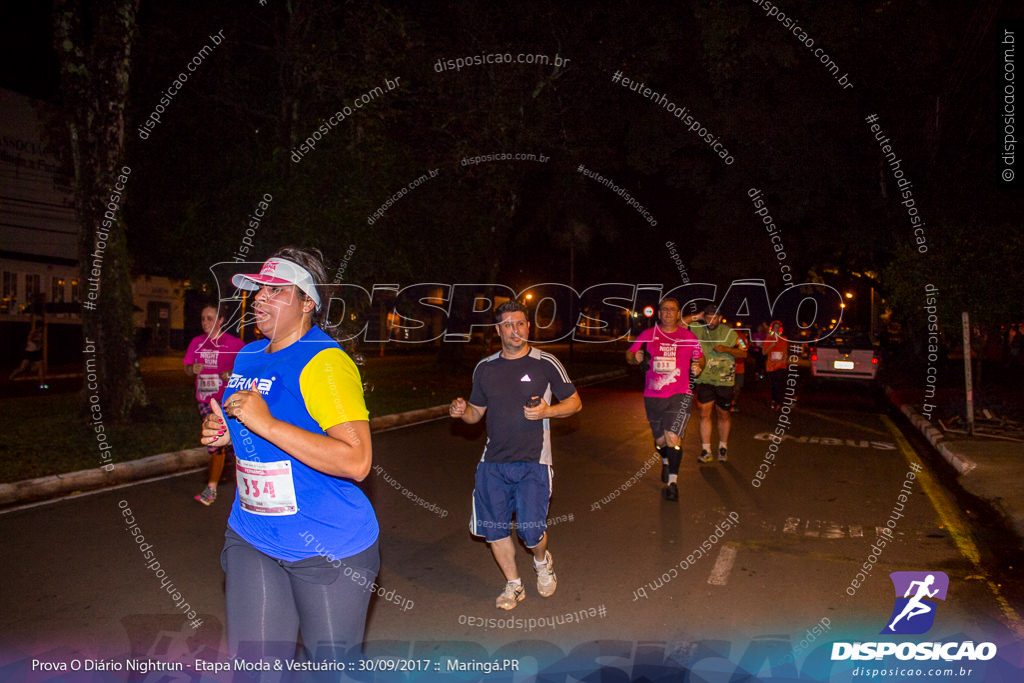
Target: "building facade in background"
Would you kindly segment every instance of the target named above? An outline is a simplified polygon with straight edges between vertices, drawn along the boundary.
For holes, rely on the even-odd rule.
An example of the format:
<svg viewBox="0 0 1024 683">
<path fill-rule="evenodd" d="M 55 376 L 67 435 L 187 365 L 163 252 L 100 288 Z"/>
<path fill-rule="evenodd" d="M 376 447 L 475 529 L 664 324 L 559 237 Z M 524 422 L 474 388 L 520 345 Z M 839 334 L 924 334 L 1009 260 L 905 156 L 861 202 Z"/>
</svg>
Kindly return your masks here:
<svg viewBox="0 0 1024 683">
<path fill-rule="evenodd" d="M 80 305 L 84 288 L 78 265 L 78 227 L 72 189 L 57 157 L 46 145 L 41 122 L 46 103 L 0 88 L 0 354 L 0 365 L 16 365 L 31 325 L 39 322 L 45 308 L 49 363 L 72 362 L 81 348 L 81 326 Z M 160 276 L 133 275 L 134 320 L 141 353 L 151 353 L 184 348 L 184 302 L 187 283 Z"/>
</svg>

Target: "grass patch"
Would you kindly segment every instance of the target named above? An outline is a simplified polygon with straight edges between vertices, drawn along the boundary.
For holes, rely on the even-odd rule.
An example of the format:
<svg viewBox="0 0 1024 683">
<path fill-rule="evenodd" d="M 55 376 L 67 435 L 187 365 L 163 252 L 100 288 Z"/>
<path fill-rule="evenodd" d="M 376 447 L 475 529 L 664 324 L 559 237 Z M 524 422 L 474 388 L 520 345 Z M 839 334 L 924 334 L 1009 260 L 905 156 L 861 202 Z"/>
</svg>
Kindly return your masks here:
<svg viewBox="0 0 1024 683">
<path fill-rule="evenodd" d="M 98 467 L 103 464 L 93 428 L 78 416 L 80 396 L 76 393 L 59 394 L 5 399 L 0 400 L 0 411 L 5 415 L 8 426 L 0 435 L 0 482 L 8 482 Z M 116 425 L 103 423 L 114 462 L 133 460 L 159 453 L 198 447 L 199 417 L 195 406 L 194 391 L 191 387 L 164 386 L 147 389 L 153 405 L 131 424 Z"/>
<path fill-rule="evenodd" d="M 471 386 L 471 370 L 452 375 L 427 358 L 415 359 L 402 358 L 390 363 L 388 358 L 370 358 L 363 369 L 365 381 L 373 388 L 364 395 L 371 418 L 439 405 L 461 395 L 468 397 Z"/>
</svg>

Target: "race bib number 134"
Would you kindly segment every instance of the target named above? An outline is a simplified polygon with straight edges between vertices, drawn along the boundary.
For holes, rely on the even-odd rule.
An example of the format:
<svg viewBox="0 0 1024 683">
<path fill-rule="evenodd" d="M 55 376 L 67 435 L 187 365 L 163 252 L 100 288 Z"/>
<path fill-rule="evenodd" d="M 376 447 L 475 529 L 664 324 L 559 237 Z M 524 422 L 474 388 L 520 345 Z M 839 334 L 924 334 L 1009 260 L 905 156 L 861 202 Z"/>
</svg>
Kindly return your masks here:
<svg viewBox="0 0 1024 683">
<path fill-rule="evenodd" d="M 267 463 L 251 461 L 236 458 L 236 471 L 237 489 L 241 507 L 248 512 L 259 515 L 272 516 L 293 515 L 298 511 L 291 466 L 291 462 L 287 460 Z"/>
</svg>

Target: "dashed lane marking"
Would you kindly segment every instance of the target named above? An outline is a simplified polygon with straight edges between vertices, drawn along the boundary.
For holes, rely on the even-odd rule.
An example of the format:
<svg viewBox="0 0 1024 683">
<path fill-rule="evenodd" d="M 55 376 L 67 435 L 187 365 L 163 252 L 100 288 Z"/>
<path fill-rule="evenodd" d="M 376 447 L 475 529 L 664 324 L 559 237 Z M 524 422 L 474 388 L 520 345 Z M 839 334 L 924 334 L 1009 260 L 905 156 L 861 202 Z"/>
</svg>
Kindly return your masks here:
<svg viewBox="0 0 1024 683">
<path fill-rule="evenodd" d="M 707 581 L 708 584 L 722 586 L 726 585 L 737 554 L 737 549 L 732 543 L 728 543 L 721 548 Z"/>
<path fill-rule="evenodd" d="M 814 551 L 810 551 L 802 547 L 787 547 L 771 540 L 756 540 L 746 539 L 735 543 L 736 547 L 747 552 L 753 552 L 775 557 L 793 558 L 802 561 L 819 561 L 846 565 L 853 564 L 859 564 L 859 551 L 857 557 L 850 553 Z M 875 567 L 886 567 L 896 570 L 906 567 L 902 561 L 889 563 L 884 560 L 880 560 Z"/>
<path fill-rule="evenodd" d="M 787 534 L 829 539 L 852 538 L 863 537 L 863 526 L 855 524 L 842 524 L 837 522 L 824 520 L 803 520 L 799 518 L 789 517 L 784 521 L 783 533 Z"/>
<path fill-rule="evenodd" d="M 851 538 L 863 538 L 865 526 L 858 524 L 844 524 L 827 520 L 807 520 L 795 517 L 787 517 L 783 523 L 782 534 L 830 539 Z M 768 521 L 762 521 L 761 527 L 769 533 L 774 534 L 779 530 L 778 526 Z M 874 526 L 876 536 L 891 532 L 883 526 Z M 897 533 L 902 535 L 902 531 Z"/>
<path fill-rule="evenodd" d="M 782 527 L 782 532 L 797 535 L 803 530 L 804 535 L 817 539 L 843 539 L 864 536 L 864 529 L 858 524 L 842 524 L 838 522 L 828 521 L 821 519 L 809 519 L 803 520 L 798 517 L 786 517 L 785 522 Z"/>
</svg>

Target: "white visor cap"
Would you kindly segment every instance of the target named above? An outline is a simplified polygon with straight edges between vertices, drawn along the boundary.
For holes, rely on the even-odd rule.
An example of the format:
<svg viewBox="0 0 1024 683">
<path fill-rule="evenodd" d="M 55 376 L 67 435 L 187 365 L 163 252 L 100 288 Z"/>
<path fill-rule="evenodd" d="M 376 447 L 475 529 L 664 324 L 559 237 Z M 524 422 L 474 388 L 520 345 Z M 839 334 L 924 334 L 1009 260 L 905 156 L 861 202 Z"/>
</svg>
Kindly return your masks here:
<svg viewBox="0 0 1024 683">
<path fill-rule="evenodd" d="M 233 286 L 248 291 L 257 291 L 265 285 L 293 285 L 297 287 L 314 301 L 317 310 L 321 308 L 321 301 L 312 276 L 307 270 L 295 263 L 287 260 L 276 258 L 270 258 L 263 264 L 258 274 L 237 274 L 233 276 L 231 281 Z"/>
</svg>

